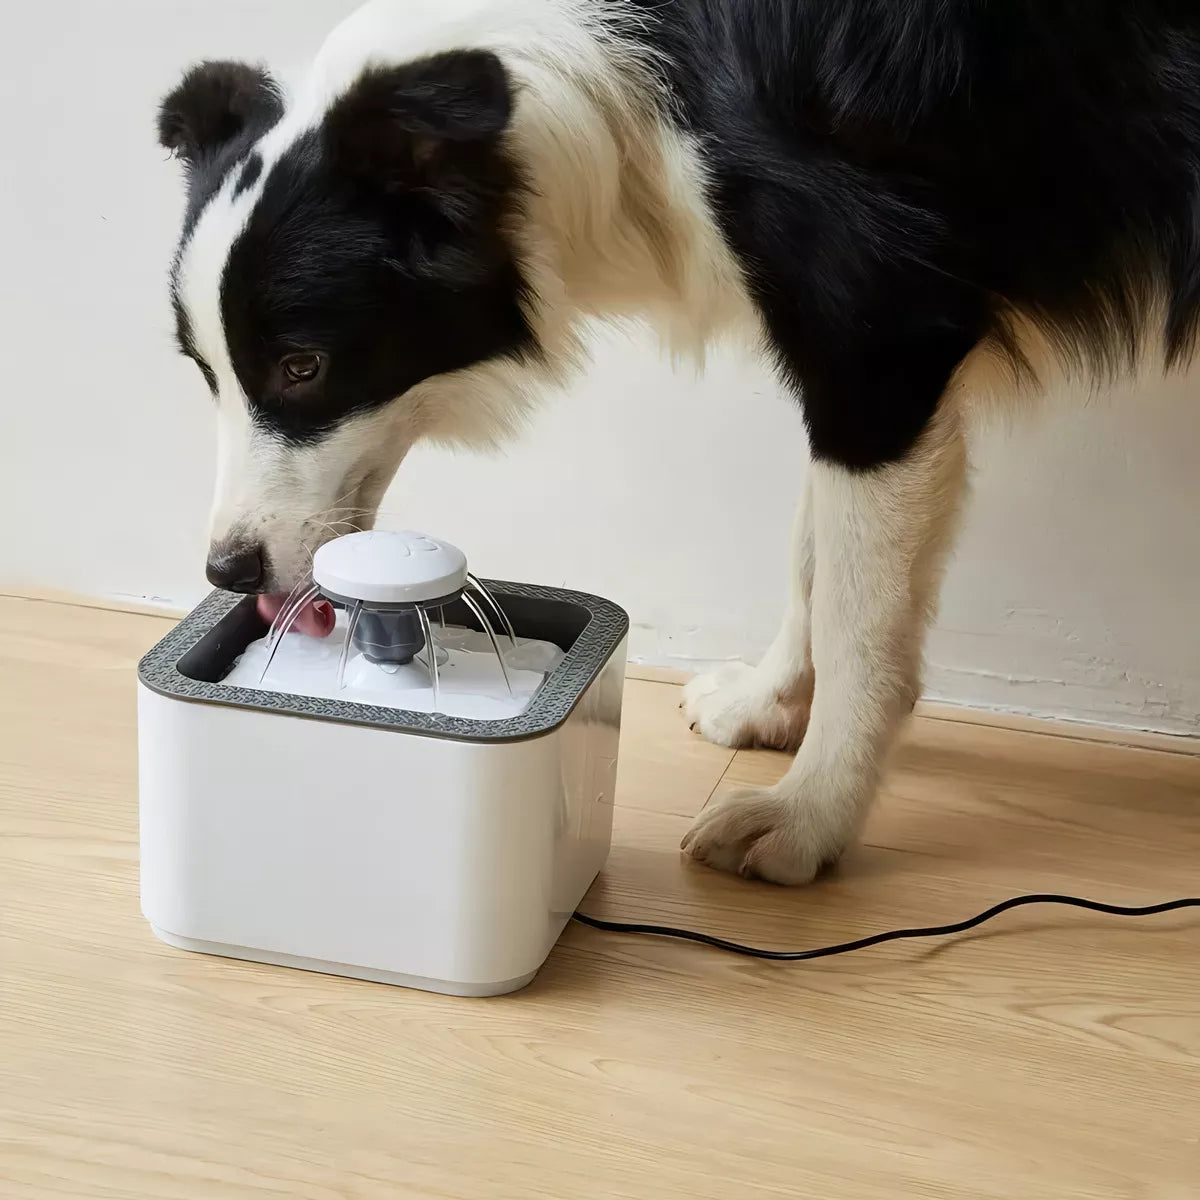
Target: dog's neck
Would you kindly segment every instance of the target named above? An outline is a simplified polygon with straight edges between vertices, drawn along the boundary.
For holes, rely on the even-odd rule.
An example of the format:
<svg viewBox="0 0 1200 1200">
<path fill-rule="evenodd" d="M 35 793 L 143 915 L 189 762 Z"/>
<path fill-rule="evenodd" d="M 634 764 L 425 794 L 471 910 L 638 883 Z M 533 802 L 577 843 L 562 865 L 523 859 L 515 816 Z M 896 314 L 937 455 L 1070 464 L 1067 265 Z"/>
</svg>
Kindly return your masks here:
<svg viewBox="0 0 1200 1200">
<path fill-rule="evenodd" d="M 594 12 L 571 29 L 576 45 L 540 39 L 505 57 L 521 88 L 511 140 L 517 159 L 530 176 L 529 195 L 514 235 L 541 309 L 561 311 L 534 314 L 539 323 L 565 316 L 643 319 L 653 327 L 669 351 L 678 356 L 702 357 L 705 345 L 722 334 L 755 325 L 740 269 L 717 230 L 706 197 L 702 170 L 688 138 L 663 118 L 664 96 L 652 59 L 597 18 L 607 6 L 596 3 Z"/>
</svg>

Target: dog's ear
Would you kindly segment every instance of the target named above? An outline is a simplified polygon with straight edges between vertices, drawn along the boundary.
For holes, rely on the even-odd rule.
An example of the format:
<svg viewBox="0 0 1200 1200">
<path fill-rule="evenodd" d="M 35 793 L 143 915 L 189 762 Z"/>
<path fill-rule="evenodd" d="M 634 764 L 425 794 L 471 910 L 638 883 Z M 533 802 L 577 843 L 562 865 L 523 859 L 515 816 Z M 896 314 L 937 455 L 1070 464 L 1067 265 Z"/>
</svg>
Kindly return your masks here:
<svg viewBox="0 0 1200 1200">
<path fill-rule="evenodd" d="M 421 184 L 440 165 L 462 152 L 497 139 L 509 124 L 512 108 L 512 85 L 501 61 L 492 51 L 452 51 L 403 65 L 369 70 L 332 107 L 325 121 L 326 135 L 338 168 L 359 181 L 389 190 Z"/>
<path fill-rule="evenodd" d="M 237 62 L 209 61 L 190 69 L 179 84 L 161 103 L 158 118 L 159 143 L 190 164 L 216 153 L 242 134 L 266 132 L 282 115 L 283 105 L 279 90 L 268 74 L 260 68 Z"/>
</svg>

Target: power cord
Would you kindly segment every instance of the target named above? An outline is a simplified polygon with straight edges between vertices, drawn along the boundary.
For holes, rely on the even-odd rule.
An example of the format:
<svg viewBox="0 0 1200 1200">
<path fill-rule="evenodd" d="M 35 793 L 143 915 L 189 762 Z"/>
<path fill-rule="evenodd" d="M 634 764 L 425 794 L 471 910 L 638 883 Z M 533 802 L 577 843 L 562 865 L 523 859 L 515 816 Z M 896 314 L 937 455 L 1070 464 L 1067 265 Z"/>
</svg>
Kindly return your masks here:
<svg viewBox="0 0 1200 1200">
<path fill-rule="evenodd" d="M 1115 916 L 1144 917 L 1191 908 L 1200 908 L 1200 897 L 1188 897 L 1145 906 L 1129 906 L 1110 904 L 1067 895 L 1051 894 L 1027 894 L 1007 899 L 970 918 L 951 924 L 888 931 L 847 942 L 808 950 L 790 951 L 759 949 L 704 933 L 656 925 L 610 921 L 575 912 L 572 919 L 583 925 L 608 932 L 643 934 L 695 942 L 748 957 L 778 961 L 806 961 L 853 952 L 900 939 L 944 937 L 962 933 L 977 927 L 1010 910 L 1033 905 L 1064 905 Z"/>
</svg>

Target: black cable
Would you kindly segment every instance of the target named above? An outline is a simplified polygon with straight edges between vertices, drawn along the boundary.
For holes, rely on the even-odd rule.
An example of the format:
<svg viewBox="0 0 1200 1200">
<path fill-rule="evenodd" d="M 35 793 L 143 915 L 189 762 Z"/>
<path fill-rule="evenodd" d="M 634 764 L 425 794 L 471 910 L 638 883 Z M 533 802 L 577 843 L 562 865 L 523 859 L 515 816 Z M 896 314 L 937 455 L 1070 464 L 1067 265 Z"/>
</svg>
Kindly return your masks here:
<svg viewBox="0 0 1200 1200">
<path fill-rule="evenodd" d="M 707 934 L 663 926 L 604 920 L 576 912 L 572 918 L 584 925 L 604 931 L 651 935 L 695 942 L 749 957 L 780 961 L 806 961 L 860 950 L 895 940 L 951 936 L 970 930 L 1010 910 L 1031 905 L 1064 905 L 1116 916 L 1144 917 L 1190 908 L 1200 908 L 1200 898 L 1189 897 L 1143 906 L 1122 906 L 1059 894 L 1029 894 L 1006 899 L 977 915 L 956 923 L 928 927 L 893 930 L 835 945 L 800 951 L 786 951 L 759 949 Z"/>
</svg>

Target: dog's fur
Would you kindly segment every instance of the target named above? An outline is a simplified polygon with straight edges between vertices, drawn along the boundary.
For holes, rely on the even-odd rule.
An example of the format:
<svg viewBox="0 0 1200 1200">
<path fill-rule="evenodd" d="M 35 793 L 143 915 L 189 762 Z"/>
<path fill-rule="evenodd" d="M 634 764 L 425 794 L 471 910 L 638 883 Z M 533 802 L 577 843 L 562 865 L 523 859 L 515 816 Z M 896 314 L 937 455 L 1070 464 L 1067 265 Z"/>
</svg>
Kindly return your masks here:
<svg viewBox="0 0 1200 1200">
<path fill-rule="evenodd" d="M 428 0 L 373 0 L 332 34 L 306 78 L 287 95 L 261 69 L 229 63 L 197 66 L 161 106 L 160 139 L 187 163 L 188 205 L 172 281 L 181 347 L 198 363 L 219 407 L 220 455 L 213 521 L 213 578 L 250 589 L 286 590 L 303 574 L 312 548 L 340 529 L 369 521 L 404 454 L 419 437 L 486 446 L 518 428 L 537 395 L 581 365 L 580 323 L 587 317 L 645 316 L 675 352 L 699 355 L 714 336 L 741 331 L 770 354 L 803 407 L 814 460 L 797 527 L 793 591 L 782 630 L 761 665 L 693 682 L 684 701 L 692 726 L 719 743 L 799 747 L 792 769 L 775 788 L 736 796 L 704 812 L 683 844 L 701 862 L 779 882 L 805 882 L 843 850 L 871 801 L 885 753 L 918 694 L 922 643 L 966 487 L 961 401 L 983 390 L 1029 394 L 1046 356 L 1099 378 L 1128 369 L 1145 351 L 1174 366 L 1191 356 L 1200 312 L 1200 11 L 1193 0 Z M 230 577 L 221 564 L 249 554 L 262 573 Z"/>
</svg>

